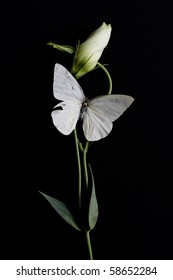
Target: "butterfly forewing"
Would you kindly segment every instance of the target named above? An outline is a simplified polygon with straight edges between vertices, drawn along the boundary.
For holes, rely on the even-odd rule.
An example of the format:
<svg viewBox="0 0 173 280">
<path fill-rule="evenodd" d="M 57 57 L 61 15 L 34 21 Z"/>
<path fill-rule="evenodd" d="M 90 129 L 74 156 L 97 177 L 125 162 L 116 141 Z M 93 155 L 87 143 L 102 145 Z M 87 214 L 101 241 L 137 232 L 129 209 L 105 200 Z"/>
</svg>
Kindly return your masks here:
<svg viewBox="0 0 173 280">
<path fill-rule="evenodd" d="M 89 106 L 93 111 L 103 113 L 110 116 L 113 122 L 114 121 L 118 118 L 118 117 L 122 115 L 125 110 L 130 106 L 134 99 L 130 96 L 126 95 L 115 95 L 111 94 L 113 95 L 106 95 L 97 97 L 90 100 L 89 105 Z"/>
<path fill-rule="evenodd" d="M 85 97 L 82 89 L 77 81 L 66 68 L 59 64 L 55 64 L 54 72 L 54 76 L 53 89 L 54 96 L 57 100 L 66 101 L 66 100 L 73 101 L 77 103 L 82 103 L 85 99 Z"/>
</svg>

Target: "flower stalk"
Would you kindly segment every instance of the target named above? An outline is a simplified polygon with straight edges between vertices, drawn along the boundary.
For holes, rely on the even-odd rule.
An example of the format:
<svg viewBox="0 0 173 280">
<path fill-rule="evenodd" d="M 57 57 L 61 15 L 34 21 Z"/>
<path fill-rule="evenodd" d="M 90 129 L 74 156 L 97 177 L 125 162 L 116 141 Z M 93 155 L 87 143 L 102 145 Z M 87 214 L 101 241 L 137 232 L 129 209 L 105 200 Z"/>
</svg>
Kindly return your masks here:
<svg viewBox="0 0 173 280">
<path fill-rule="evenodd" d="M 88 255 L 90 260 L 93 260 L 93 255 L 91 243 L 90 238 L 90 231 L 86 231 L 88 232 L 85 232 L 85 236 L 87 244 L 88 251 Z"/>
<path fill-rule="evenodd" d="M 88 175 L 87 166 L 87 162 L 86 158 L 89 145 L 89 141 L 86 141 L 86 144 L 84 149 L 83 150 L 83 161 L 84 173 L 85 183 L 86 189 L 88 192 Z"/>
<path fill-rule="evenodd" d="M 81 183 L 82 179 L 81 174 L 81 167 L 80 156 L 78 142 L 77 131 L 75 127 L 74 132 L 75 143 L 76 151 L 77 164 L 78 170 L 78 201 L 79 215 L 81 211 Z"/>
<path fill-rule="evenodd" d="M 97 65 L 103 70 L 106 75 L 108 79 L 109 85 L 109 89 L 107 95 L 108 93 L 108 95 L 112 93 L 112 80 L 110 75 L 108 71 L 104 66 L 104 65 L 98 62 L 97 61 Z"/>
</svg>

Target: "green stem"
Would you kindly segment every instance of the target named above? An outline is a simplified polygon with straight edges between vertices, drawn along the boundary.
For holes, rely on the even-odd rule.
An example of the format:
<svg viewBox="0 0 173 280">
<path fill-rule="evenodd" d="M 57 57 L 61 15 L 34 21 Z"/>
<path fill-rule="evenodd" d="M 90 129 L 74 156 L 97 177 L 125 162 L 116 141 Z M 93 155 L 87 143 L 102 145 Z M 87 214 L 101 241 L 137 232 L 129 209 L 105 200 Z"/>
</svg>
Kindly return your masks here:
<svg viewBox="0 0 173 280">
<path fill-rule="evenodd" d="M 88 251 L 89 259 L 92 260 L 93 260 L 93 256 L 91 244 L 90 237 L 90 233 L 88 230 L 86 233 L 85 231 L 85 236 L 86 238 Z"/>
<path fill-rule="evenodd" d="M 78 198 L 79 214 L 81 211 L 81 167 L 80 156 L 79 151 L 78 140 L 76 128 L 74 130 L 75 143 L 76 149 L 77 160 L 78 170 Z"/>
<path fill-rule="evenodd" d="M 88 177 L 87 162 L 86 157 L 89 145 L 89 141 L 86 141 L 85 148 L 83 150 L 83 160 L 84 174 L 85 180 L 86 192 L 87 194 L 89 190 Z M 90 231 L 86 231 L 85 234 L 87 244 L 89 259 L 92 260 L 93 260 L 92 248 L 90 238 Z"/>
<path fill-rule="evenodd" d="M 88 175 L 87 166 L 86 155 L 88 150 L 89 142 L 90 141 L 86 141 L 86 144 L 84 149 L 83 150 L 83 160 L 84 172 L 85 182 L 86 188 L 88 191 Z"/>
<path fill-rule="evenodd" d="M 112 90 L 112 80 L 110 75 L 106 68 L 104 67 L 105 66 L 100 63 L 98 61 L 97 64 L 105 73 L 108 79 L 109 83 L 109 90 L 107 94 L 109 94 L 107 95 L 111 94 Z"/>
<path fill-rule="evenodd" d="M 75 142 L 77 158 L 78 170 L 78 197 L 79 209 L 79 213 L 81 213 L 81 185 L 82 187 L 81 180 L 81 166 L 79 148 L 83 154 L 83 161 L 84 173 L 85 181 L 86 191 L 88 191 L 88 176 L 87 165 L 86 156 L 88 149 L 89 145 L 89 141 L 86 141 L 85 147 L 83 148 L 81 143 L 78 140 L 76 127 L 74 130 Z M 92 248 L 91 244 L 89 231 L 88 231 L 84 233 L 86 234 L 85 235 L 88 251 L 89 259 L 92 260 L 93 260 Z"/>
</svg>

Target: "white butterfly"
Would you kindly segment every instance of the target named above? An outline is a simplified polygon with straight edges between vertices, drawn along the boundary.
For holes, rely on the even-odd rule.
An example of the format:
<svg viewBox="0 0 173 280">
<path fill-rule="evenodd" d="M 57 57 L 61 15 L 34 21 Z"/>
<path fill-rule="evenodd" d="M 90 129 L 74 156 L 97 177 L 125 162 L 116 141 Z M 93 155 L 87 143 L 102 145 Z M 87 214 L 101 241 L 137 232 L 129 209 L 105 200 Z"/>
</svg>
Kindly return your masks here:
<svg viewBox="0 0 173 280">
<path fill-rule="evenodd" d="M 83 129 L 85 137 L 88 141 L 96 141 L 107 136 L 111 131 L 113 126 L 112 122 L 122 115 L 125 110 L 130 106 L 134 99 L 130 96 L 124 95 L 107 95 L 99 96 L 90 100 L 87 99 L 84 94 L 82 89 L 76 79 L 72 75 L 66 68 L 59 64 L 55 64 L 53 89 L 54 97 L 62 102 L 55 106 L 57 109 L 52 112 L 52 116 L 53 122 L 56 127 L 62 134 L 67 135 L 71 133 L 75 129 L 78 119 L 81 117 L 83 121 Z"/>
</svg>

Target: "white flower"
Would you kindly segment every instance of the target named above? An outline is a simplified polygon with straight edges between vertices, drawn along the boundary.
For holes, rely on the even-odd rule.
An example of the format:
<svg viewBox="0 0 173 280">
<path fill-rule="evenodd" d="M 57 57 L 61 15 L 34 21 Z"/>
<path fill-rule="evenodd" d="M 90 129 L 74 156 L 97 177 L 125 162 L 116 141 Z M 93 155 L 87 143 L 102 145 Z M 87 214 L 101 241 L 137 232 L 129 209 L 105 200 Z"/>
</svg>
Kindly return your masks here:
<svg viewBox="0 0 173 280">
<path fill-rule="evenodd" d="M 104 21 L 103 24 L 89 36 L 87 40 L 80 45 L 77 51 L 76 57 L 72 68 L 72 72 L 75 77 L 78 78 L 90 71 L 93 70 L 101 56 L 104 49 L 107 45 L 109 41 L 112 29 L 110 24 L 107 25 Z"/>
</svg>

